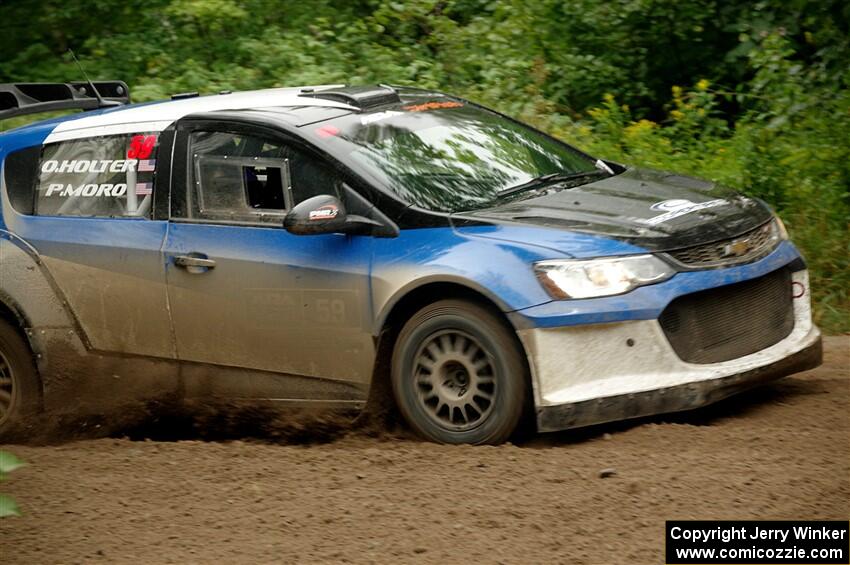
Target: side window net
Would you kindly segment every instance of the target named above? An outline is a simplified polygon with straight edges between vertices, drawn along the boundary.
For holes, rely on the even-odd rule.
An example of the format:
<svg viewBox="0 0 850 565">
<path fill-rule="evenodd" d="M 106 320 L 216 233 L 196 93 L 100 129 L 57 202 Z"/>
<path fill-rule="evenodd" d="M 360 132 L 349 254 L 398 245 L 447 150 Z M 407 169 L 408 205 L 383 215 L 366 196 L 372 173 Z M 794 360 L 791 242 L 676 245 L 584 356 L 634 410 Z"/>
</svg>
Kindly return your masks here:
<svg viewBox="0 0 850 565">
<path fill-rule="evenodd" d="M 56 216 L 150 218 L 155 180 L 156 159 L 159 142 L 157 133 L 142 133 L 88 138 L 55 143 L 44 147 L 39 165 L 39 176 L 36 188 L 35 211 L 37 215 Z"/>
</svg>

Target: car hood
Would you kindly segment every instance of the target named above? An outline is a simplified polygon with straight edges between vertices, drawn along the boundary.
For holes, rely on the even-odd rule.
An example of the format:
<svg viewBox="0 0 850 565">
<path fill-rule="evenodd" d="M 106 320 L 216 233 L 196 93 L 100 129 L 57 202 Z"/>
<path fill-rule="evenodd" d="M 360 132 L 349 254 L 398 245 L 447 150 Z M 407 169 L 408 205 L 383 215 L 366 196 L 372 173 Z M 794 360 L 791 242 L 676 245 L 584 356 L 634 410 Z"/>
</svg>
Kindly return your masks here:
<svg viewBox="0 0 850 565">
<path fill-rule="evenodd" d="M 647 169 L 631 168 L 619 174 L 588 184 L 477 211 L 452 214 L 454 224 L 502 222 L 561 229 L 619 239 L 651 251 L 663 251 L 735 237 L 768 221 L 772 213 L 762 201 L 743 196 L 726 187 L 692 177 Z"/>
</svg>

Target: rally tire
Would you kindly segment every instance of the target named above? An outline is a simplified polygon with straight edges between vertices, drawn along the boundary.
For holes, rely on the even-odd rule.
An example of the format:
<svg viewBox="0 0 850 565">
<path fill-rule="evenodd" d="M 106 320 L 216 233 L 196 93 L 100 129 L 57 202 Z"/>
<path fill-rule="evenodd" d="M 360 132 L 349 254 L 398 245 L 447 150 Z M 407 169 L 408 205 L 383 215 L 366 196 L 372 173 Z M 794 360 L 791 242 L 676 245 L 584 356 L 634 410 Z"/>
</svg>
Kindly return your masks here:
<svg viewBox="0 0 850 565">
<path fill-rule="evenodd" d="M 425 438 L 441 443 L 498 444 L 508 440 L 517 428 L 526 407 L 528 372 L 522 351 L 515 334 L 507 323 L 488 308 L 463 300 L 443 300 L 422 308 L 402 327 L 394 346 L 391 375 L 393 394 L 399 410 L 413 430 Z"/>
<path fill-rule="evenodd" d="M 31 350 L 18 329 L 0 318 L 0 442 L 18 439 L 26 429 L 28 421 L 39 409 L 41 400 L 39 379 Z"/>
</svg>

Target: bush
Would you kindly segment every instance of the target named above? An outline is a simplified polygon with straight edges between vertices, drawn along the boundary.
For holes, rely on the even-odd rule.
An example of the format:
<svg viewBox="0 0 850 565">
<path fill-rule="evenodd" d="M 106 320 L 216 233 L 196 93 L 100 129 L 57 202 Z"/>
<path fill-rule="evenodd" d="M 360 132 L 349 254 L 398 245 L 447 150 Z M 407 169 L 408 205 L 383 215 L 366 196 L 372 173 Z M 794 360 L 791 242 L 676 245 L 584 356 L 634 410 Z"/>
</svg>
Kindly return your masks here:
<svg viewBox="0 0 850 565">
<path fill-rule="evenodd" d="M 0 451 L 0 483 L 6 479 L 7 474 L 19 468 L 25 464 L 10 453 L 4 451 Z M 17 516 L 21 514 L 15 500 L 6 495 L 0 494 L 0 518 L 11 516 Z"/>
</svg>

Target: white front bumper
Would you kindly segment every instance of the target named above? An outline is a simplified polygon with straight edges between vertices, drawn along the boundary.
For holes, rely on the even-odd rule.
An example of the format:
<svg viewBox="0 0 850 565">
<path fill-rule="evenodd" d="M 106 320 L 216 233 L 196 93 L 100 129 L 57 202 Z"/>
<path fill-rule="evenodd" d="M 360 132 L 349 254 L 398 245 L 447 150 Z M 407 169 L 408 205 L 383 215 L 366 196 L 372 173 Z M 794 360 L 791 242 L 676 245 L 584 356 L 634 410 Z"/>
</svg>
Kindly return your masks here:
<svg viewBox="0 0 850 565">
<path fill-rule="evenodd" d="M 545 329 L 519 330 L 519 334 L 530 360 L 536 406 L 541 430 L 559 429 L 668 411 L 691 408 L 722 398 L 709 389 L 716 387 L 728 387 L 733 380 L 737 389 L 743 388 L 748 375 L 759 376 L 759 368 L 770 366 L 812 347 L 819 342 L 820 332 L 812 322 L 807 271 L 793 273 L 793 281 L 802 285 L 804 292 L 794 299 L 795 324 L 791 333 L 781 341 L 758 352 L 728 361 L 709 364 L 695 364 L 682 361 L 673 350 L 657 320 L 646 320 Z M 595 406 L 592 414 L 568 419 L 562 425 L 543 424 L 540 415 L 549 408 L 558 407 L 562 414 L 570 413 L 569 404 L 586 413 L 588 402 Z M 666 391 L 688 395 L 694 398 L 671 402 L 658 402 Z M 638 410 L 622 410 L 633 400 L 642 404 Z M 607 398 L 610 410 L 603 410 Z"/>
</svg>

